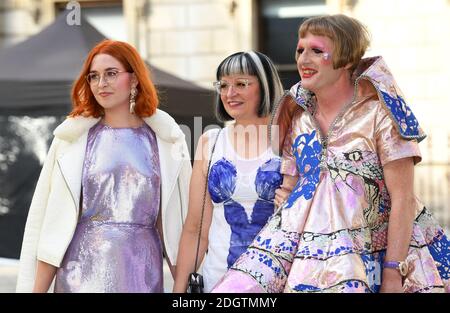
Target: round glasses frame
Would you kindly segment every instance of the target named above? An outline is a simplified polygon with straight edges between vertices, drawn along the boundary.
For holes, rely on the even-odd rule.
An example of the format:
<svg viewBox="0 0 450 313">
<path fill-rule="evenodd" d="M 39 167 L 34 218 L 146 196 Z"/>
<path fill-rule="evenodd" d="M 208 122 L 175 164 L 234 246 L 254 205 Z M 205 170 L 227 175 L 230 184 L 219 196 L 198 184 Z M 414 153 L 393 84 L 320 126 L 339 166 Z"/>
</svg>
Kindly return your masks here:
<svg viewBox="0 0 450 313">
<path fill-rule="evenodd" d="M 109 85 L 115 82 L 117 78 L 120 73 L 131 73 L 127 71 L 108 70 L 108 71 L 103 72 L 102 74 L 96 73 L 90 73 L 85 76 L 86 81 L 87 81 L 90 86 L 98 86 L 103 76 L 103 80 Z M 97 74 L 99 78 L 94 79 L 90 78 L 93 74 Z"/>
</svg>

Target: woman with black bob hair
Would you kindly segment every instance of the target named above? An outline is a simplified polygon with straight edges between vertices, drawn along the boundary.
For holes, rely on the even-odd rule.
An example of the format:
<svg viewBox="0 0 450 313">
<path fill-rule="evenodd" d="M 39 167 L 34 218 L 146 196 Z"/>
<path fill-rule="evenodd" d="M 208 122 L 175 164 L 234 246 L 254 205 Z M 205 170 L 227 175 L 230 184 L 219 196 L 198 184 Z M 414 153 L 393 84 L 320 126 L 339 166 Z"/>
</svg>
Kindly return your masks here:
<svg viewBox="0 0 450 313">
<path fill-rule="evenodd" d="M 275 190 L 280 186 L 282 179 L 280 172 L 280 159 L 270 148 L 268 132 L 269 118 L 275 103 L 280 99 L 283 89 L 277 72 L 271 60 L 262 53 L 251 51 L 232 54 L 223 60 L 217 70 L 215 86 L 217 97 L 215 105 L 217 119 L 227 123 L 223 129 L 210 129 L 201 136 L 196 152 L 191 180 L 189 207 L 180 242 L 174 292 L 186 292 L 189 273 L 196 270 L 196 265 L 201 263 L 204 257 L 203 272 L 206 293 L 210 290 L 234 262 L 246 249 L 274 211 Z M 196 258 L 199 231 L 201 231 L 197 263 Z"/>
</svg>

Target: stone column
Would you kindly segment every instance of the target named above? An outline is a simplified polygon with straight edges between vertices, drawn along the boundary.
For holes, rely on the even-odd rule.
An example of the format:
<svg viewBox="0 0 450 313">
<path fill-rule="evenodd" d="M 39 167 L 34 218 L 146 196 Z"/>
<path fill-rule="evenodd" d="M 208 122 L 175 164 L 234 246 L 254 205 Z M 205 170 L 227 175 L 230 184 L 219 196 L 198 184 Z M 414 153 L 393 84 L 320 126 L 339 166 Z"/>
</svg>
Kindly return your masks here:
<svg viewBox="0 0 450 313">
<path fill-rule="evenodd" d="M 0 48 L 10 46 L 19 42 L 25 39 L 32 34 L 36 32 L 36 25 L 35 21 L 38 17 L 39 11 L 37 10 L 38 6 L 37 1 L 27 0 L 2 0 L 0 3 Z"/>
</svg>

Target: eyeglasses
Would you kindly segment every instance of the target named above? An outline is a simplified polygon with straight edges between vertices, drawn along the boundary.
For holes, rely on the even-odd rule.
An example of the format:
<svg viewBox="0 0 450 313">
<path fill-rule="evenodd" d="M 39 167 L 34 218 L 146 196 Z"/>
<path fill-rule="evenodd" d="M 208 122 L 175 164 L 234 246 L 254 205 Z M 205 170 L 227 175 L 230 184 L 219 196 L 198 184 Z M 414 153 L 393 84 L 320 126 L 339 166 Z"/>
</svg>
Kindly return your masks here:
<svg viewBox="0 0 450 313">
<path fill-rule="evenodd" d="M 114 83 L 120 73 L 130 73 L 126 71 L 111 70 L 107 70 L 102 74 L 96 72 L 92 72 L 86 75 L 86 79 L 88 83 L 92 86 L 99 86 L 97 85 L 101 82 L 102 75 L 104 80 L 108 85 Z"/>
<path fill-rule="evenodd" d="M 225 81 L 219 81 L 213 82 L 213 84 L 218 94 L 223 95 L 227 94 L 231 86 L 233 86 L 234 90 L 237 92 L 241 92 L 245 91 L 248 87 L 248 86 L 252 84 L 248 79 L 237 79 L 232 83 Z"/>
</svg>

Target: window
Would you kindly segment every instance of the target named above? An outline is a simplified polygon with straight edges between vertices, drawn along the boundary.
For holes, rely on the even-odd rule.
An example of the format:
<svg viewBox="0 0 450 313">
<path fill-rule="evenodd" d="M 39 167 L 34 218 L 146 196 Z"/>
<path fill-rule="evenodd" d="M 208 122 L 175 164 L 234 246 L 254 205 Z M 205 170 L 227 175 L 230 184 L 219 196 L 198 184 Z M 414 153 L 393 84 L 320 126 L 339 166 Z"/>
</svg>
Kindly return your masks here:
<svg viewBox="0 0 450 313">
<path fill-rule="evenodd" d="M 327 13 L 327 9 L 325 0 L 311 0 L 307 1 L 291 0 L 281 0 L 277 1 L 267 0 L 261 0 L 257 2 L 257 9 L 259 20 L 258 50 L 269 56 L 277 66 L 284 88 L 288 89 L 293 85 L 300 80 L 297 69 L 295 59 L 295 53 L 297 42 L 298 28 L 304 20 L 312 16 L 322 15 Z"/>
</svg>

